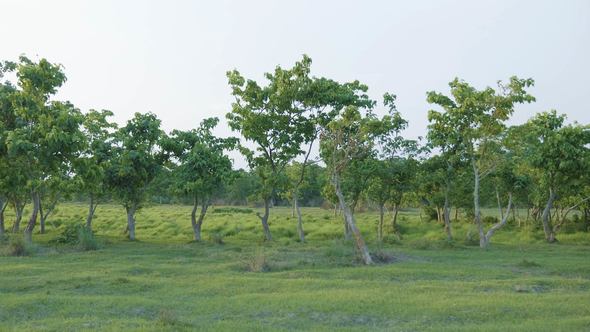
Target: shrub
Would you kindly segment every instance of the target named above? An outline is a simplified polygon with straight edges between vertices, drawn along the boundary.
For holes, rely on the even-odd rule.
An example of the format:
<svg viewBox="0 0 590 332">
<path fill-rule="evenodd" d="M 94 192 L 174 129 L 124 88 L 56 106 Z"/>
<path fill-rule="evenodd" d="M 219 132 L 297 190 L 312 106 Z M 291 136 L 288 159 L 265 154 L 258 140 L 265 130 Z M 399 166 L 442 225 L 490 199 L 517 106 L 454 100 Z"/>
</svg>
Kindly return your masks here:
<svg viewBox="0 0 590 332">
<path fill-rule="evenodd" d="M 79 227 L 78 232 L 78 246 L 80 250 L 86 251 L 97 250 L 99 247 L 98 241 L 96 239 L 92 231 L 86 227 Z"/>
<path fill-rule="evenodd" d="M 75 223 L 71 223 L 66 225 L 59 235 L 54 239 L 53 238 L 52 242 L 60 244 L 67 244 L 74 245 L 78 244 L 79 240 L 79 229 L 84 226 Z"/>
<path fill-rule="evenodd" d="M 99 244 L 91 230 L 82 225 L 74 223 L 72 224 L 67 224 L 60 234 L 56 238 L 52 240 L 53 243 L 70 245 L 75 246 L 84 251 L 95 250 L 99 249 Z"/>
<path fill-rule="evenodd" d="M 438 217 L 437 210 L 431 206 L 425 205 L 422 209 L 424 214 L 425 214 L 427 220 L 429 221 L 434 220 L 438 220 Z"/>
<path fill-rule="evenodd" d="M 269 272 L 270 270 L 270 266 L 267 260 L 267 258 L 263 251 L 261 249 L 257 249 L 253 256 L 252 256 L 247 260 L 246 265 L 246 270 L 250 272 Z"/>
<path fill-rule="evenodd" d="M 27 245 L 22 237 L 18 236 L 14 236 L 9 239 L 7 250 L 6 254 L 9 256 L 27 256 L 31 254 L 32 252 L 32 248 L 28 245 Z"/>
</svg>

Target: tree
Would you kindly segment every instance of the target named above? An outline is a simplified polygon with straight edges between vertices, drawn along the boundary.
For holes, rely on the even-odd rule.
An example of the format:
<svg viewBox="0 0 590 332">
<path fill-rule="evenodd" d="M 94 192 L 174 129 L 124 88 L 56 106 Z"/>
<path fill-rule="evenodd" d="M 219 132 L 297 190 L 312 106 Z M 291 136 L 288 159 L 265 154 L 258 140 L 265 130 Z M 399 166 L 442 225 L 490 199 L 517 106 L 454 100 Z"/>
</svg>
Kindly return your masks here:
<svg viewBox="0 0 590 332">
<path fill-rule="evenodd" d="M 430 126 L 435 127 L 437 131 L 446 133 L 448 144 L 452 147 L 456 146 L 465 159 L 470 161 L 473 170 L 474 186 L 473 196 L 475 220 L 478 230 L 480 241 L 480 247 L 486 248 L 488 244 L 481 219 L 480 202 L 480 181 L 492 172 L 495 166 L 493 158 L 489 158 L 488 151 L 498 139 L 500 134 L 505 130 L 504 122 L 510 118 L 516 104 L 534 102 L 534 97 L 527 93 L 526 89 L 534 84 L 533 79 L 520 79 L 512 76 L 507 84 L 498 81 L 499 92 L 489 87 L 479 91 L 462 80 L 456 79 L 449 83 L 452 98 L 433 91 L 427 93 L 427 102 L 440 106 L 445 112 L 429 111 L 429 118 Z"/>
<path fill-rule="evenodd" d="M 25 240 L 31 243 L 33 230 L 36 224 L 41 204 L 40 193 L 50 177 L 64 169 L 71 167 L 72 160 L 76 158 L 79 153 L 83 137 L 80 127 L 84 116 L 69 102 L 50 101 L 51 97 L 66 80 L 65 76 L 60 65 L 53 64 L 44 59 L 35 62 L 21 55 L 19 63 L 15 66 L 18 88 L 12 100 L 12 107 L 17 126 L 7 132 L 6 146 L 8 156 L 19 163 L 27 180 L 27 189 L 30 193 L 33 203 L 33 207 L 29 221 L 25 230 Z"/>
<path fill-rule="evenodd" d="M 332 184 L 345 218 L 346 223 L 355 240 L 356 247 L 361 256 L 364 263 L 368 265 L 373 263 L 372 259 L 364 240 L 356 224 L 355 218 L 348 203 L 347 203 L 342 187 L 342 176 L 349 166 L 352 161 L 362 161 L 373 156 L 374 150 L 372 128 L 370 124 L 374 119 L 370 112 L 367 116 L 363 116 L 358 108 L 353 106 L 348 106 L 340 117 L 330 122 L 326 129 L 322 132 L 320 149 L 322 158 L 330 171 Z"/>
<path fill-rule="evenodd" d="M 218 118 L 209 118 L 202 121 L 198 129 L 187 131 L 174 130 L 171 135 L 164 143 L 164 149 L 168 151 L 180 162 L 173 170 L 174 183 L 173 185 L 176 192 L 191 197 L 193 202 L 193 208 L 191 214 L 191 224 L 193 229 L 195 241 L 201 241 L 201 227 L 208 208 L 214 195 L 219 193 L 220 189 L 232 180 L 232 163 L 228 156 L 224 154 L 224 150 L 232 149 L 238 141 L 234 138 L 219 138 L 214 136 L 212 131 L 219 122 Z M 198 220 L 196 216 L 199 203 L 202 205 Z"/>
<path fill-rule="evenodd" d="M 272 239 L 268 223 L 271 201 L 276 195 L 277 188 L 283 185 L 285 167 L 298 156 L 304 154 L 301 176 L 293 185 L 295 189 L 302 183 L 305 170 L 313 144 L 322 128 L 346 105 L 371 103 L 365 93 L 366 87 L 357 82 L 341 84 L 329 79 L 310 77 L 311 59 L 304 55 L 302 60 L 298 62 L 290 69 L 284 69 L 277 65 L 274 72 L 264 74 L 269 84 L 263 87 L 253 80 L 246 80 L 236 69 L 227 73 L 228 78 L 235 101 L 232 105 L 232 111 L 226 115 L 231 128 L 240 132 L 247 141 L 253 142 L 257 147 L 254 151 L 242 146 L 240 149 L 248 161 L 250 168 L 256 172 L 261 182 L 259 194 L 264 202 L 264 214 L 260 216 L 266 240 Z M 303 235 L 300 217 L 299 219 L 300 239 Z M 298 190 L 295 190 L 294 202 L 298 200 Z M 301 149 L 304 144 L 308 146 L 307 152 Z"/>
<path fill-rule="evenodd" d="M 126 210 L 128 238 L 135 241 L 135 214 L 142 206 L 146 198 L 146 191 L 159 172 L 167 158 L 165 153 L 161 149 L 161 141 L 164 134 L 160 128 L 161 121 L 153 113 L 135 113 L 134 117 L 115 133 L 113 151 L 106 174 L 107 182 L 115 197 L 119 200 Z"/>
<path fill-rule="evenodd" d="M 556 234 L 562 225 L 560 221 L 552 225 L 550 214 L 555 202 L 568 188 L 578 185 L 583 177 L 587 174 L 590 151 L 588 147 L 590 143 L 590 127 L 576 124 L 564 126 L 565 115 L 557 115 L 556 110 L 539 114 L 524 125 L 527 136 L 526 154 L 529 165 L 536 170 L 539 177 L 540 186 L 546 194 L 546 203 L 542 213 L 541 218 L 546 239 L 550 243 L 556 241 Z M 578 199 L 582 203 L 587 199 L 582 197 Z M 580 205 L 572 202 L 574 208 Z"/>
<path fill-rule="evenodd" d="M 108 190 L 106 182 L 106 172 L 109 162 L 112 157 L 113 132 L 117 127 L 116 123 L 109 122 L 108 118 L 113 116 L 113 112 L 106 110 L 90 110 L 85 116 L 83 124 L 83 128 L 86 140 L 83 152 L 74 165 L 76 181 L 79 186 L 78 191 L 85 194 L 89 200 L 88 213 L 86 219 L 85 226 L 92 231 L 92 222 L 97 207 L 107 194 Z"/>
</svg>

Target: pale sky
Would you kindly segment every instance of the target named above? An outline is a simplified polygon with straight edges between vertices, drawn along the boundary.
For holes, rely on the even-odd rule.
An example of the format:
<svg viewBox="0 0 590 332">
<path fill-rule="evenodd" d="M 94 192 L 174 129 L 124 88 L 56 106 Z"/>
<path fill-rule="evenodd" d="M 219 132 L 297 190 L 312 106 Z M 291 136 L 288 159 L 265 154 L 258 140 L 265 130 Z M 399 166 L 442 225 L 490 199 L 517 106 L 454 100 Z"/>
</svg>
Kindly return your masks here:
<svg viewBox="0 0 590 332">
<path fill-rule="evenodd" d="M 69 100 L 84 111 L 91 108 L 113 110 L 117 123 L 124 123 L 135 112 L 151 111 L 159 116 L 166 130 L 194 128 L 205 117 L 217 116 L 223 120 L 217 134 L 225 136 L 232 134 L 224 122 L 232 100 L 225 75 L 225 71 L 236 68 L 248 78 L 262 79 L 262 74 L 278 65 L 289 67 L 305 53 L 313 59 L 312 74 L 342 81 L 359 80 L 369 86 L 371 98 L 380 100 L 385 91 L 397 94 L 399 111 L 411 123 L 406 136 L 415 137 L 426 133 L 428 105 L 425 100 L 426 90 L 448 91 L 448 82 L 457 76 L 481 88 L 514 75 L 535 78 L 536 86 L 530 91 L 538 98 L 535 104 L 518 107 L 511 123 L 522 123 L 536 112 L 554 109 L 581 123 L 590 123 L 590 107 L 586 98 L 590 97 L 590 1 L 449 1 L 156 1 L 56 1 L 0 0 L 0 60 L 16 60 L 21 53 L 33 58 L 45 57 L 64 66 L 68 80 L 58 95 L 58 99 Z M 236 167 L 244 167 L 244 160 L 235 154 Z"/>
</svg>

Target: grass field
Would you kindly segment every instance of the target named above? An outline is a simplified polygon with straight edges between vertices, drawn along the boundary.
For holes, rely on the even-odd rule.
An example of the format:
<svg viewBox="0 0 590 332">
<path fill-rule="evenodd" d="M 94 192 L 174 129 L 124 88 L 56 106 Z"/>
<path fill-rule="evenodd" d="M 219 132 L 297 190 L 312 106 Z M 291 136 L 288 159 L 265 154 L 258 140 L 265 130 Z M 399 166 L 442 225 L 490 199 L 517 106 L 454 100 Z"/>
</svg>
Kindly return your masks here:
<svg viewBox="0 0 590 332">
<path fill-rule="evenodd" d="M 48 330 L 53 331 L 105 330 L 144 331 L 177 330 L 301 330 L 498 331 L 571 331 L 590 330 L 590 234 L 581 232 L 560 234 L 558 244 L 544 244 L 541 232 L 530 225 L 519 228 L 512 225 L 496 234 L 489 250 L 484 251 L 465 240 L 472 226 L 468 223 L 456 223 L 455 228 L 456 242 L 445 242 L 441 226 L 434 222 L 421 222 L 416 211 L 403 211 L 400 217 L 403 239 L 388 237 L 381 246 L 375 242 L 377 215 L 373 213 L 358 214 L 358 221 L 372 251 L 386 262 L 371 267 L 359 266 L 351 243 L 342 240 L 342 220 L 330 211 L 317 208 L 303 209 L 308 243 L 296 242 L 296 222 L 288 208 L 274 208 L 271 213 L 271 228 L 275 241 L 263 243 L 261 228 L 254 211 L 216 208 L 205 218 L 203 243 L 191 243 L 190 206 L 155 206 L 144 209 L 137 216 L 137 241 L 132 243 L 124 240 L 125 215 L 119 206 L 99 206 L 94 228 L 101 244 L 101 250 L 82 252 L 70 247 L 49 244 L 67 223 L 84 220 L 86 206 L 67 203 L 61 206 L 48 225 L 49 234 L 33 236 L 36 245 L 30 257 L 0 257 L 0 331 Z M 12 218 L 8 214 L 7 221 L 10 227 Z"/>
</svg>

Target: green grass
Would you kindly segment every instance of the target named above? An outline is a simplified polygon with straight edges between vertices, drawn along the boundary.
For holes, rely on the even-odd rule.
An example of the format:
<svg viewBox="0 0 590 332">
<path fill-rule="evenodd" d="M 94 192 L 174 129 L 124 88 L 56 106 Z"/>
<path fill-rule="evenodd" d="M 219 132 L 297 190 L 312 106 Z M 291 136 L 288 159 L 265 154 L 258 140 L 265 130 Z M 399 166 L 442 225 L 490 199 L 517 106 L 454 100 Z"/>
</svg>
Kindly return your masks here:
<svg viewBox="0 0 590 332">
<path fill-rule="evenodd" d="M 351 243 L 343 241 L 341 217 L 334 218 L 331 211 L 314 208 L 303 209 L 308 243 L 297 243 L 296 222 L 287 208 L 274 208 L 271 213 L 271 228 L 275 241 L 264 244 L 256 211 L 223 209 L 206 217 L 203 232 L 204 243 L 191 243 L 190 206 L 155 206 L 144 209 L 137 216 L 137 242 L 124 241 L 125 215 L 122 208 L 108 205 L 99 207 L 94 225 L 101 246 L 101 250 L 81 252 L 69 247 L 48 244 L 67 224 L 84 220 L 85 205 L 67 204 L 61 206 L 48 225 L 49 234 L 35 236 L 34 255 L 21 257 L 0 257 L 0 331 L 50 330 L 54 331 L 107 330 L 143 331 L 182 330 L 303 330 L 498 331 L 569 331 L 590 330 L 590 235 L 584 232 L 560 234 L 558 245 L 543 244 L 542 234 L 531 225 L 498 231 L 488 251 L 466 245 L 465 238 L 472 226 L 467 223 L 454 224 L 456 241 L 450 244 L 445 241 L 441 226 L 434 222 L 420 222 L 416 211 L 402 211 L 399 222 L 404 232 L 401 241 L 390 236 L 381 246 L 375 242 L 377 215 L 373 213 L 358 214 L 358 221 L 372 251 L 389 258 L 389 263 L 368 267 L 359 265 Z M 212 235 L 223 237 L 223 244 L 216 244 Z M 13 217 L 7 215 L 8 227 Z"/>
</svg>

